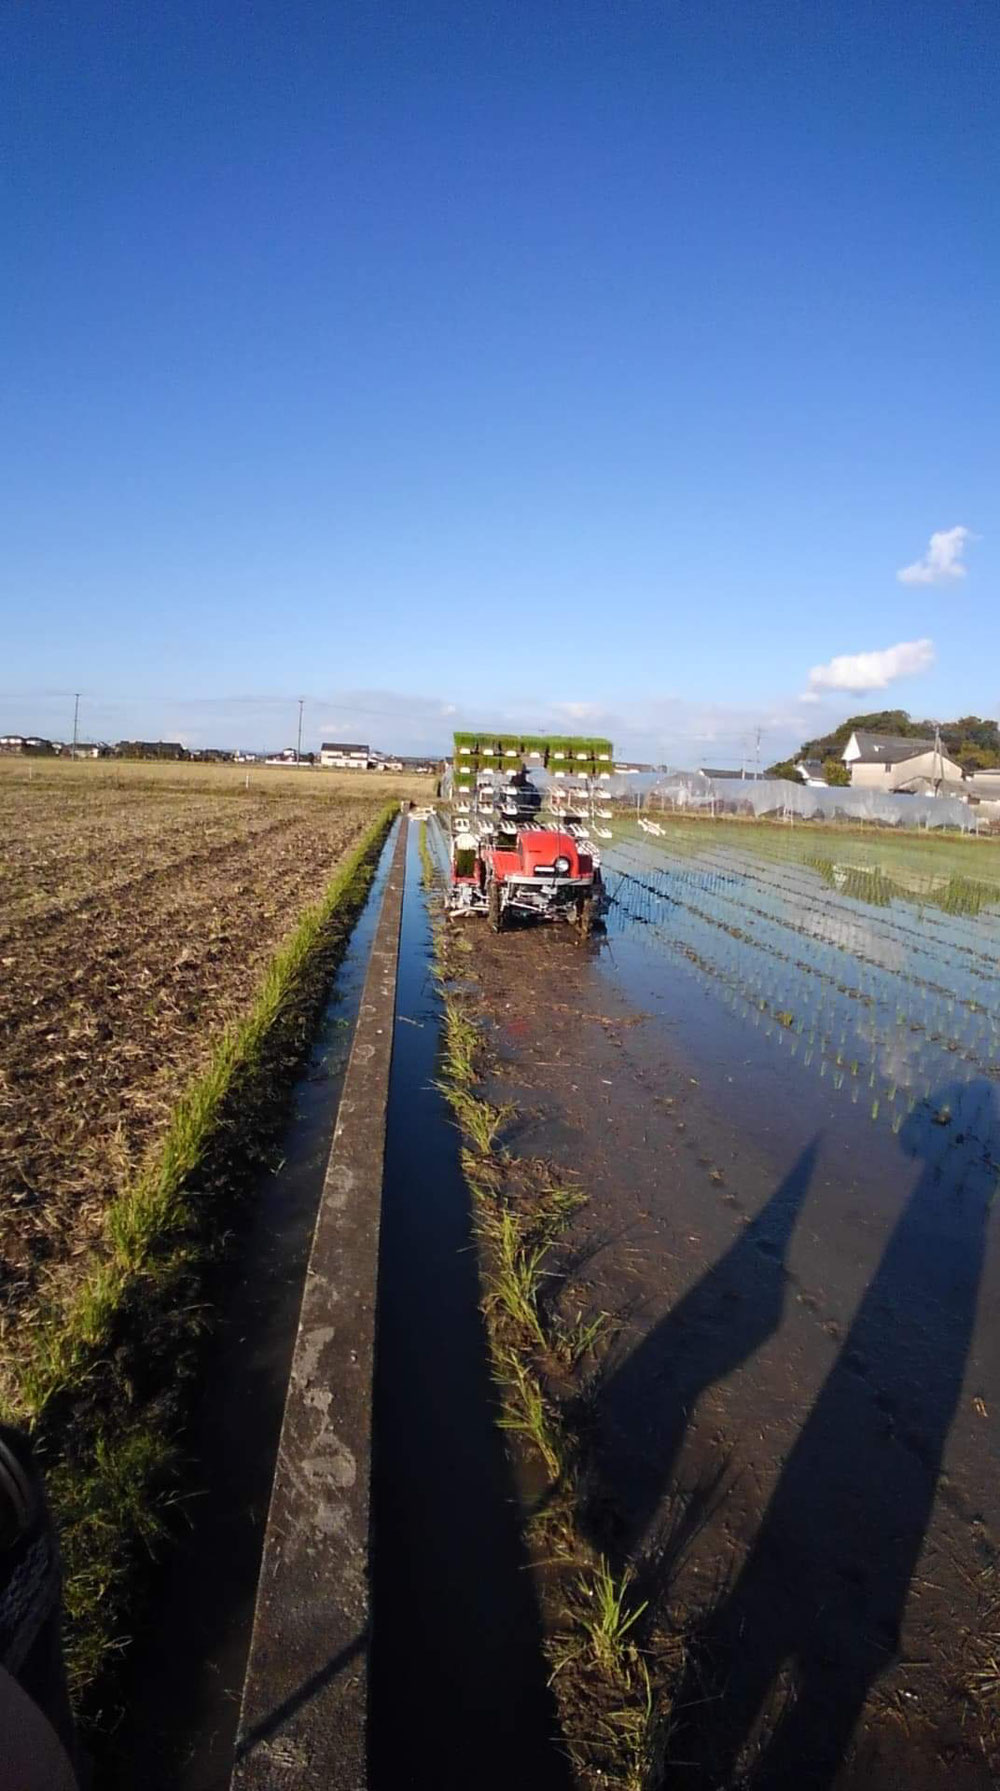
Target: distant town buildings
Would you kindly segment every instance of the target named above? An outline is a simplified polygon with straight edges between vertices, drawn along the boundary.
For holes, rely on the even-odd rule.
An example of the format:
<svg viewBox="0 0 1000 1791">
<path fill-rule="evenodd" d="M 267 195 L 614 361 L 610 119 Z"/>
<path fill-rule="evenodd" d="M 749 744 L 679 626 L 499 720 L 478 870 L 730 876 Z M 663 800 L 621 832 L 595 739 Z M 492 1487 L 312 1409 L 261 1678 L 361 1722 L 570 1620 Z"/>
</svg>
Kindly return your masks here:
<svg viewBox="0 0 1000 1791">
<path fill-rule="evenodd" d="M 52 754 L 57 749 L 51 741 L 42 738 L 17 734 L 0 735 L 0 752 L 7 754 L 32 754 L 37 755 Z"/>
</svg>

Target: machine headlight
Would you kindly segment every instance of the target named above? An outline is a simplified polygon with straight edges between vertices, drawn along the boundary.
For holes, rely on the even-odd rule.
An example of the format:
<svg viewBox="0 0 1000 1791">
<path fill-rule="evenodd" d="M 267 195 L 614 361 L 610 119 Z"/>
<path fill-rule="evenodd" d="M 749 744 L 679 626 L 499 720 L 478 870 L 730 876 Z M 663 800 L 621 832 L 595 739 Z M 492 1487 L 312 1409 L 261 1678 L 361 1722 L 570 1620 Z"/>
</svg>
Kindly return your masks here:
<svg viewBox="0 0 1000 1791">
<path fill-rule="evenodd" d="M 553 866 L 554 872 L 558 875 L 566 875 L 570 870 L 570 860 L 565 856 L 561 855 L 555 858 Z"/>
</svg>

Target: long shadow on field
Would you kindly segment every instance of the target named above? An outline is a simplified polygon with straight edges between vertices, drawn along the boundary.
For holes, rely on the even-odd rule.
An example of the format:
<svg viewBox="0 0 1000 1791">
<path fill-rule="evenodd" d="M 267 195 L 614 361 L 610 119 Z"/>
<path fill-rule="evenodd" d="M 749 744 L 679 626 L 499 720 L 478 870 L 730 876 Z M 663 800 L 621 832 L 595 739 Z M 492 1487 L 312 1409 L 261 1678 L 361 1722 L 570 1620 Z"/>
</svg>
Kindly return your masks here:
<svg viewBox="0 0 1000 1791">
<path fill-rule="evenodd" d="M 828 1788 L 837 1774 L 872 1685 L 895 1658 L 910 1582 L 929 1523 L 945 1445 L 959 1398 L 975 1318 L 987 1220 L 998 1174 L 982 1144 L 991 1131 L 994 1093 L 989 1083 L 945 1086 L 908 1120 L 900 1140 L 905 1151 L 926 1164 L 862 1299 L 840 1353 L 791 1452 L 745 1566 L 710 1621 L 700 1663 L 676 1702 L 686 1731 L 675 1738 L 673 1756 L 690 1764 L 671 1773 L 672 1785 Z"/>
<path fill-rule="evenodd" d="M 785 1256 L 814 1172 L 818 1144 L 815 1139 L 800 1155 L 792 1169 L 735 1243 L 640 1343 L 600 1389 L 597 1402 L 596 1484 L 590 1517 L 598 1542 L 621 1566 L 640 1548 L 672 1482 L 689 1418 L 698 1398 L 708 1387 L 732 1374 L 776 1332 L 783 1317 L 787 1288 Z"/>
</svg>

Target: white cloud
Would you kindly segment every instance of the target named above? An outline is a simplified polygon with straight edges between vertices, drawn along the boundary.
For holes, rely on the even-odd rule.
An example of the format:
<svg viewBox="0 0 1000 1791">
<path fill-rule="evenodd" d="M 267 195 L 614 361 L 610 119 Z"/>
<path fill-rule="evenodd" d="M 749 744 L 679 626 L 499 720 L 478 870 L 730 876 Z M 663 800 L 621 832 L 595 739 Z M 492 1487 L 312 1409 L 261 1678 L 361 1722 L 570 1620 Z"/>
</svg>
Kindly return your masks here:
<svg viewBox="0 0 1000 1791">
<path fill-rule="evenodd" d="M 306 695 L 303 749 L 316 749 L 322 739 L 357 739 L 387 750 L 436 756 L 448 752 L 453 728 L 477 726 L 559 733 L 576 730 L 610 735 L 620 756 L 681 766 L 754 763 L 756 726 L 762 725 L 761 763 L 786 756 L 818 722 L 797 703 L 729 705 L 668 696 L 629 699 L 613 704 L 527 694 L 504 705 L 437 695 L 424 697 L 377 689 L 358 688 Z M 295 743 L 298 713 L 296 691 L 213 698 L 146 697 L 125 699 L 85 693 L 80 716 L 81 736 L 114 741 L 120 738 L 183 739 L 192 746 L 237 746 L 271 750 Z M 73 691 L 0 692 L 0 728 L 66 739 L 72 727 Z"/>
<path fill-rule="evenodd" d="M 565 716 L 567 720 L 577 722 L 598 721 L 606 712 L 602 705 L 590 702 L 555 702 L 552 706 L 556 714 Z"/>
<path fill-rule="evenodd" d="M 867 691 L 883 689 L 896 679 L 920 674 L 928 670 L 935 660 L 935 650 L 932 640 L 922 639 L 912 642 L 905 642 L 883 649 L 837 656 L 825 665 L 815 666 L 810 670 L 808 689 L 802 700 L 817 700 L 819 691 L 839 691 L 860 694 Z"/>
<path fill-rule="evenodd" d="M 966 577 L 967 570 L 962 558 L 967 542 L 975 538 L 970 530 L 963 526 L 956 526 L 951 529 L 933 532 L 924 558 L 898 570 L 896 579 L 905 584 L 931 584 L 951 582 Z"/>
</svg>

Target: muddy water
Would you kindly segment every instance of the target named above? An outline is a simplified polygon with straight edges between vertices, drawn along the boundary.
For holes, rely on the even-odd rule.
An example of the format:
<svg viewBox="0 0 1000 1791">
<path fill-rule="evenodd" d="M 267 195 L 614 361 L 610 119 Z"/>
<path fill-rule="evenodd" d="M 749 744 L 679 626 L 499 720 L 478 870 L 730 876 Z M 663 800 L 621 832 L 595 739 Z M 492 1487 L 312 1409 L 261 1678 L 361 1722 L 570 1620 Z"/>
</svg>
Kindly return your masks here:
<svg viewBox="0 0 1000 1791">
<path fill-rule="evenodd" d="M 731 1784 L 769 1706 L 771 1738 L 751 1756 L 753 1785 L 989 1785 L 990 1773 L 962 1743 L 963 1708 L 952 1695 L 964 1629 L 978 1623 L 977 1596 L 1000 1539 L 996 1458 L 1000 1440 L 1000 1244 L 992 1218 L 1000 1155 L 996 1060 L 1000 931 L 995 904 L 957 917 L 880 887 L 876 904 L 846 892 L 817 869 L 712 849 L 675 858 L 660 841 L 612 848 L 606 864 L 615 899 L 595 973 L 630 1012 L 647 1016 L 628 1041 L 629 1063 L 647 1103 L 669 1088 L 676 1115 L 685 1110 L 675 1071 L 691 1086 L 689 1138 L 707 1175 L 700 1183 L 676 1161 L 655 1188 L 636 1178 L 669 1224 L 674 1263 L 636 1271 L 655 1304 L 659 1274 L 673 1285 L 645 1330 L 635 1328 L 602 1394 L 606 1490 L 619 1515 L 621 1557 L 643 1546 L 677 1488 L 714 1488 L 699 1542 L 691 1548 L 686 1589 L 706 1621 L 705 1663 L 681 1696 L 693 1706 L 708 1698 L 712 1721 L 685 1735 L 682 1784 Z M 718 1203 L 730 1200 L 739 1225 L 728 1241 L 718 1225 Z M 704 1586 L 722 1580 L 706 1607 Z"/>
<path fill-rule="evenodd" d="M 650 1018 L 649 1031 L 682 1052 L 705 1097 L 725 1110 L 727 1127 L 780 1173 L 814 1139 L 824 1163 L 834 1164 L 845 1198 L 839 1212 L 827 1195 L 815 1219 L 824 1247 L 857 1266 L 855 1293 L 913 1184 L 914 1165 L 924 1165 L 941 1193 L 937 1221 L 927 1229 L 930 1248 L 948 1213 L 977 1212 L 993 1193 L 1000 1167 L 1000 909 L 965 920 L 889 899 L 874 912 L 868 904 L 829 890 L 822 875 L 801 864 L 787 866 L 716 850 L 676 862 L 660 842 L 612 850 L 608 881 L 623 872 L 609 916 L 600 973 Z M 979 1273 L 986 1283 L 980 1326 L 970 1344 L 974 1366 L 992 1385 L 1000 1357 L 991 1321 L 1000 1287 L 1000 1232 L 993 1226 L 978 1245 Z"/>
<path fill-rule="evenodd" d="M 499 938 L 470 921 L 471 963 L 499 1059 L 490 1095 L 515 1101 L 521 1118 L 510 1143 L 577 1172 L 590 1196 L 568 1238 L 574 1305 L 615 1314 L 621 1325 L 591 1391 L 587 1528 L 617 1566 L 642 1557 L 648 1586 L 696 1638 L 691 1677 L 681 1690 L 666 1785 L 687 1789 L 810 1787 L 812 1791 L 983 1791 L 993 1783 L 975 1711 L 957 1693 L 1000 1537 L 998 1296 L 996 1067 L 992 1057 L 1000 935 L 995 889 L 973 892 L 893 856 L 892 876 L 720 851 L 721 833 L 700 830 L 711 850 L 626 840 L 605 855 L 614 903 L 605 939 L 582 947 L 568 929 L 513 929 Z"/>
<path fill-rule="evenodd" d="M 436 1791 L 508 1791 L 512 1785 L 559 1791 L 568 1781 L 553 1739 L 557 1722 L 547 1688 L 537 1610 L 520 1538 L 518 1511 L 489 1374 L 467 1191 L 459 1169 L 458 1136 L 436 1086 L 440 1006 L 431 974 L 429 922 L 420 883 L 418 830 L 413 827 L 408 858 L 384 1185 L 376 1374 L 373 1480 L 373 1643 L 370 1728 L 372 1791 L 434 1785 Z"/>
<path fill-rule="evenodd" d="M 280 1165 L 248 1192 L 242 1211 L 247 1221 L 227 1257 L 215 1299 L 221 1320 L 205 1362 L 203 1393 L 192 1449 L 196 1490 L 186 1501 L 187 1534 L 173 1547 L 153 1604 L 156 1625 L 136 1644 L 128 1721 L 120 1742 L 115 1783 L 158 1791 L 223 1791 L 228 1786 L 268 1503 L 308 1252 L 370 950 L 396 834 L 394 827 L 383 850 L 373 884 L 342 961 L 304 1074 L 293 1094 L 293 1114 L 283 1144 Z"/>
</svg>

